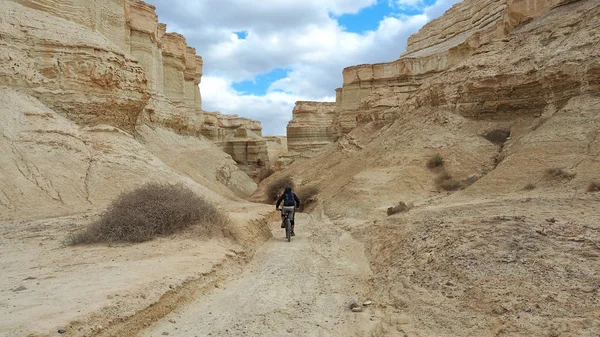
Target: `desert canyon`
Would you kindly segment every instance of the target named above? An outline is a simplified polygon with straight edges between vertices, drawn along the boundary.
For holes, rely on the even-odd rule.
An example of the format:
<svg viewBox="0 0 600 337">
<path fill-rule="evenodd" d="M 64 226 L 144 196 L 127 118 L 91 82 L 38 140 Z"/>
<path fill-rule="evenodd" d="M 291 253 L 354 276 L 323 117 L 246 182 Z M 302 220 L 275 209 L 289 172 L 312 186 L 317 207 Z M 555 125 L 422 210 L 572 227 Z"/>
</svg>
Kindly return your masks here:
<svg viewBox="0 0 600 337">
<path fill-rule="evenodd" d="M 152 6 L 140 0 L 0 0 L 0 336 L 113 336 L 553 336 L 600 336 L 600 0 L 463 0 L 409 38 L 405 53 L 387 63 L 350 65 L 343 71 L 335 102 L 297 102 L 285 137 L 263 136 L 260 121 L 203 110 L 200 90 L 204 61 L 179 33 L 168 33 Z M 232 225 L 217 234 L 206 235 L 188 231 L 139 243 L 68 245 L 66 239 L 99 217 L 113 199 L 148 182 L 183 185 L 227 215 Z M 313 203 L 298 214 L 298 234 L 289 244 L 282 239 L 279 216 L 268 197 L 274 183 L 290 178 L 298 191 L 314 190 Z M 261 178 L 266 169 L 275 173 Z"/>
</svg>

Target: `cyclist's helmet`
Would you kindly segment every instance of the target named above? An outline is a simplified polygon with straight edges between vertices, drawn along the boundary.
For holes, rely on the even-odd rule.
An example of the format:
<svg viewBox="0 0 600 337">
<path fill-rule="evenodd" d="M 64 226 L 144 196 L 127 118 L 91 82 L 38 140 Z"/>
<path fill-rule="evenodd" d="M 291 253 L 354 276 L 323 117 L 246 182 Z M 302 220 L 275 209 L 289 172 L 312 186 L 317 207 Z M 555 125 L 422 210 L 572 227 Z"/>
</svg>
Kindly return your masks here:
<svg viewBox="0 0 600 337">
<path fill-rule="evenodd" d="M 288 193 L 292 191 L 292 187 L 291 186 L 287 186 L 285 189 L 285 192 Z"/>
</svg>

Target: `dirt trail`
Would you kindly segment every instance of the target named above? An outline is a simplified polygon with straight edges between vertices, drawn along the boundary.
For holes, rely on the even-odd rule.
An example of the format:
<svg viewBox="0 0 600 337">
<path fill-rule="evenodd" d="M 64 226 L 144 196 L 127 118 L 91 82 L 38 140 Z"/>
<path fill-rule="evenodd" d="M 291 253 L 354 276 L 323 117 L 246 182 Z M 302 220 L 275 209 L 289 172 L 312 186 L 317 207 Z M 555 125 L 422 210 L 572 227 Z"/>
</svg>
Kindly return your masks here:
<svg viewBox="0 0 600 337">
<path fill-rule="evenodd" d="M 335 227 L 325 216 L 312 215 L 298 214 L 297 234 L 289 244 L 284 239 L 284 233 L 277 222 L 273 224 L 274 238 L 263 246 L 256 254 L 254 259 L 238 277 L 218 286 L 189 305 L 176 310 L 153 327 L 142 332 L 140 336 L 184 336 L 363 336 L 379 323 L 374 307 L 359 313 L 353 313 L 347 308 L 351 298 L 363 300 L 370 271 L 363 246 L 344 231 Z"/>
</svg>

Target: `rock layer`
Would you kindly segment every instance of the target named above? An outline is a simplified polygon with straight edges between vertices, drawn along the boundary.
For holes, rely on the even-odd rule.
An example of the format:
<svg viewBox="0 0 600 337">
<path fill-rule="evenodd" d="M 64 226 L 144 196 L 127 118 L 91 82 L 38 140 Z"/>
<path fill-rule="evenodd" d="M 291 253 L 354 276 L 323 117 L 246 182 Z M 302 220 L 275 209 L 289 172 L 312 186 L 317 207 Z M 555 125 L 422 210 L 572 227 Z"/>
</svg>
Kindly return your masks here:
<svg viewBox="0 0 600 337">
<path fill-rule="evenodd" d="M 201 109 L 202 101 L 199 86 L 202 75 L 203 60 L 179 33 L 166 33 L 167 26 L 159 23 L 153 6 L 137 0 L 103 0 L 94 2 L 75 0 L 2 0 L 2 15 L 0 55 L 4 61 L 0 66 L 0 83 L 24 90 L 51 108 L 83 125 L 110 124 L 133 133 L 141 115 L 143 122 L 158 122 L 189 135 L 203 135 L 215 142 L 223 143 L 234 139 L 240 128 L 246 129 L 261 137 L 261 122 L 217 113 L 207 113 Z M 268 157 L 265 150 L 259 157 Z M 26 21 L 27 29 L 21 28 Z"/>
<path fill-rule="evenodd" d="M 288 150 L 299 152 L 320 148 L 333 142 L 333 131 L 332 126 L 335 110 L 335 103 L 328 103 L 297 101 L 293 113 L 293 118 L 289 123 L 287 127 L 287 134 Z"/>
<path fill-rule="evenodd" d="M 392 62 L 368 65 L 360 65 L 347 68 L 343 70 L 343 87 L 337 90 L 336 109 L 333 127 L 337 137 L 346 134 L 360 124 L 375 120 L 394 119 L 394 111 L 405 104 L 409 97 L 419 90 L 422 84 L 436 75 L 466 60 L 477 52 L 481 52 L 480 47 L 505 39 L 521 24 L 527 22 L 551 9 L 573 2 L 572 0 L 511 0 L 485 1 L 465 0 L 453 6 L 444 16 L 429 23 L 409 39 L 407 50 L 398 60 Z M 482 97 L 478 102 L 485 101 Z"/>
</svg>

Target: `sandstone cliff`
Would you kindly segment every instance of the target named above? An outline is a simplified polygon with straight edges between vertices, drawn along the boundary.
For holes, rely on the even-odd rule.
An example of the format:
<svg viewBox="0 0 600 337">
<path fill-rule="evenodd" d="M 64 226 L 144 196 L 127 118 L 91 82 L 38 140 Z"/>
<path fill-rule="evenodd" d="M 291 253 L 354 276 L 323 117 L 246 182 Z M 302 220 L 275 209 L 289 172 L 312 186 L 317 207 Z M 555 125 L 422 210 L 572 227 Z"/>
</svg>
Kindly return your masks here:
<svg viewBox="0 0 600 337">
<path fill-rule="evenodd" d="M 302 152 L 307 150 L 316 149 L 333 142 L 333 135 L 332 124 L 335 111 L 335 103 L 327 103 L 298 101 L 293 110 L 293 119 L 288 123 L 287 130 L 288 151 Z"/>
<path fill-rule="evenodd" d="M 159 23 L 154 7 L 138 0 L 109 0 L 93 1 L 65 0 L 1 0 L 0 5 L 0 82 L 3 105 L 1 132 L 2 162 L 0 166 L 2 190 L 0 214 L 8 218 L 52 216 L 100 208 L 119 193 L 147 181 L 183 181 L 212 200 L 233 199 L 251 194 L 256 185 L 238 166 L 249 172 L 268 161 L 266 141 L 261 135 L 261 123 L 244 118 L 202 111 L 199 85 L 201 81 L 203 61 L 180 34 L 166 32 L 166 26 Z"/>
<path fill-rule="evenodd" d="M 370 65 L 360 65 L 347 68 L 343 70 L 343 88 L 337 89 L 336 114 L 333 126 L 338 136 L 348 133 L 359 124 L 375 120 L 394 119 L 394 113 L 398 107 L 404 106 L 409 98 L 415 97 L 424 83 L 428 80 L 470 58 L 474 54 L 483 52 L 480 48 L 495 42 L 500 42 L 508 39 L 510 35 L 520 24 L 525 23 L 553 8 L 573 2 L 569 0 L 522 0 L 478 1 L 466 0 L 457 4 L 442 17 L 432 21 L 409 39 L 407 50 L 397 61 Z"/>
</svg>

